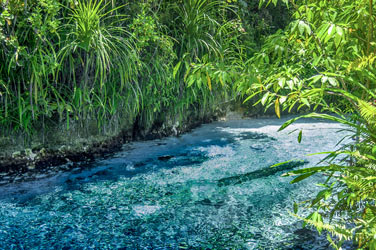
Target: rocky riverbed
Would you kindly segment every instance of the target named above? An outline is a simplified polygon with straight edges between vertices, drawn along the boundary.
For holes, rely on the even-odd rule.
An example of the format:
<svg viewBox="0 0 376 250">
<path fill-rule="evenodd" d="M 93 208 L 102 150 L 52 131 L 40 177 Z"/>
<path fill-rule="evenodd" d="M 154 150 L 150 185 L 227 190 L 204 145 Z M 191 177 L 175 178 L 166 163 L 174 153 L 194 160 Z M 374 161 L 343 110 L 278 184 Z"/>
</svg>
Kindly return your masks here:
<svg viewBox="0 0 376 250">
<path fill-rule="evenodd" d="M 329 249 L 329 244 L 313 230 L 303 229 L 298 219 L 290 215 L 294 201 L 298 202 L 313 196 L 321 188 L 313 184 L 323 180 L 322 176 L 317 175 L 298 184 L 290 185 L 291 177 L 280 177 L 285 171 L 316 164 L 321 156 L 306 157 L 308 153 L 332 149 L 345 132 L 337 133 L 341 126 L 335 123 L 311 120 L 295 124 L 287 131 L 277 133 L 277 129 L 285 119 L 235 119 L 207 124 L 181 136 L 125 144 L 121 150 L 104 159 L 99 159 L 51 176 L 43 176 L 37 180 L 8 184 L 0 186 L 0 248 L 55 249 L 71 248 L 90 249 L 94 248 L 129 249 L 229 249 Z M 295 162 L 282 168 L 270 169 L 271 164 L 295 158 Z M 303 128 L 303 139 L 300 144 L 292 131 Z"/>
</svg>

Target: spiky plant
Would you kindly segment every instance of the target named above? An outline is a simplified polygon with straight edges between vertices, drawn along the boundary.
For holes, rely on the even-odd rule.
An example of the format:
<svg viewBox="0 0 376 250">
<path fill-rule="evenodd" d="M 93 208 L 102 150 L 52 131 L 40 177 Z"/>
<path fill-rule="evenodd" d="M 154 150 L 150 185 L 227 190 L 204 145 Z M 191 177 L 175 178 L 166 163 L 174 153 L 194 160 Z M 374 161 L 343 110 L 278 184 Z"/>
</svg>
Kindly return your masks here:
<svg viewBox="0 0 376 250">
<path fill-rule="evenodd" d="M 91 84 L 98 82 L 103 85 L 111 73 L 121 74 L 120 78 L 122 84 L 137 72 L 137 56 L 132 43 L 132 38 L 130 34 L 124 26 L 125 15 L 115 15 L 117 9 L 125 7 L 121 6 L 114 8 L 109 8 L 110 2 L 106 3 L 102 0 L 89 1 L 81 0 L 71 9 L 68 17 L 68 21 L 62 28 L 66 32 L 64 38 L 64 45 L 59 53 L 59 57 L 62 62 L 68 63 L 67 72 L 62 70 L 63 73 L 71 73 L 73 78 L 77 84 L 83 84 L 87 86 L 90 80 Z"/>
<path fill-rule="evenodd" d="M 113 8 L 110 7 L 110 2 L 106 3 L 102 0 L 96 0 L 92 1 L 80 0 L 76 5 L 71 7 L 67 22 L 62 28 L 63 38 L 63 46 L 58 55 L 62 66 L 60 74 L 60 80 L 66 84 L 72 84 L 71 89 L 79 88 L 81 91 L 74 91 L 71 98 L 79 100 L 71 103 L 76 104 L 73 109 L 81 118 L 85 118 L 88 112 L 96 115 L 100 124 L 104 120 L 108 111 L 113 109 L 113 104 L 119 101 L 111 100 L 125 89 L 123 88 L 129 88 L 128 92 L 134 93 L 134 98 L 138 98 L 139 92 L 136 87 L 130 83 L 131 79 L 136 78 L 139 65 L 137 53 L 134 47 L 134 39 L 125 27 L 125 16 L 120 14 L 116 14 L 119 9 L 124 8 L 124 5 Z"/>
<path fill-rule="evenodd" d="M 219 15 L 227 8 L 223 1 L 209 0 L 183 0 L 182 3 L 176 3 L 173 7 L 176 13 L 176 18 L 174 21 L 175 34 L 178 36 L 179 46 L 178 54 L 181 58 L 184 54 L 189 53 L 192 58 L 198 57 L 199 58 L 205 54 L 218 55 L 221 45 L 221 41 L 219 40 L 217 35 L 219 30 L 222 25 Z"/>
</svg>

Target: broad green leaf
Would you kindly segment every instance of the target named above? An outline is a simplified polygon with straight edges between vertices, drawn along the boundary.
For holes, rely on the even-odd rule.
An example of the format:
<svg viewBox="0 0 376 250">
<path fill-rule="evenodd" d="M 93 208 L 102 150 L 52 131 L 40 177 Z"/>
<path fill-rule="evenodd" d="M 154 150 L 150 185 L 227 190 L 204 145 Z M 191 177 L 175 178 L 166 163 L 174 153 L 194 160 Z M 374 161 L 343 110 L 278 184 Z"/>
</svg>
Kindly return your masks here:
<svg viewBox="0 0 376 250">
<path fill-rule="evenodd" d="M 173 78 L 176 79 L 176 75 L 180 68 L 181 62 L 180 60 L 175 66 L 173 70 Z"/>
<path fill-rule="evenodd" d="M 327 76 L 323 76 L 321 79 L 321 81 L 323 84 L 327 82 L 328 81 L 328 77 Z"/>
<path fill-rule="evenodd" d="M 287 97 L 285 96 L 281 96 L 280 99 L 280 104 L 283 104 L 287 99 Z"/>
<path fill-rule="evenodd" d="M 373 146 L 372 150 L 372 154 L 375 155 L 376 155 L 376 146 Z"/>
<path fill-rule="evenodd" d="M 294 82 L 292 80 L 288 80 L 287 83 L 287 84 L 291 91 L 292 90 L 294 89 Z"/>
<path fill-rule="evenodd" d="M 286 79 L 284 78 L 280 78 L 278 81 L 278 85 L 282 88 L 283 88 L 286 82 Z"/>
<path fill-rule="evenodd" d="M 251 95 L 246 98 L 243 102 L 243 105 L 245 103 L 254 97 L 254 96 L 259 94 L 263 92 L 262 90 L 255 92 Z"/>
<path fill-rule="evenodd" d="M 299 182 L 313 175 L 314 174 L 316 173 L 314 172 L 308 172 L 310 173 L 306 173 L 301 175 L 297 177 L 289 183 L 293 184 Z"/>
<path fill-rule="evenodd" d="M 304 21 L 299 21 L 298 26 L 299 31 L 301 35 L 303 35 L 306 28 L 306 25 Z"/>
<path fill-rule="evenodd" d="M 331 37 L 332 35 L 336 30 L 336 26 L 333 24 L 331 24 L 328 30 L 328 37 Z"/>
<path fill-rule="evenodd" d="M 338 86 L 339 83 L 338 82 L 335 78 L 331 77 L 329 77 L 328 80 L 330 84 L 334 87 Z"/>
<path fill-rule="evenodd" d="M 315 83 L 316 82 L 322 78 L 322 75 L 316 75 L 310 78 L 311 82 L 311 83 Z"/>
<path fill-rule="evenodd" d="M 296 215 L 298 212 L 298 205 L 295 201 L 293 205 L 293 210 Z"/>
<path fill-rule="evenodd" d="M 263 96 L 261 100 L 262 105 L 265 105 L 267 101 L 269 96 L 269 92 L 266 92 Z"/>
<path fill-rule="evenodd" d="M 337 33 L 341 38 L 343 35 L 343 31 L 342 27 L 338 26 L 336 28 Z"/>
<path fill-rule="evenodd" d="M 305 98 L 301 98 L 301 102 L 308 107 L 310 107 L 310 103 L 309 103 L 308 99 Z"/>
</svg>

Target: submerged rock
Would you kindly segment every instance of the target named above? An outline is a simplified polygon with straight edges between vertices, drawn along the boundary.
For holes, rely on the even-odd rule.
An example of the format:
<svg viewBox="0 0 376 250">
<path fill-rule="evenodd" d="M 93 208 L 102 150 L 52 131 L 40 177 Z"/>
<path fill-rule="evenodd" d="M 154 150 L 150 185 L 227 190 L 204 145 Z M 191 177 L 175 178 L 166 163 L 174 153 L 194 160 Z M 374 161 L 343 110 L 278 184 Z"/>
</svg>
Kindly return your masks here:
<svg viewBox="0 0 376 250">
<path fill-rule="evenodd" d="M 311 151 L 334 146 L 335 140 L 341 134 L 333 134 L 333 124 L 322 124 L 319 128 L 307 134 L 310 139 L 295 144 L 287 133 L 276 133 L 278 126 L 269 126 L 269 120 L 261 122 L 260 128 L 254 128 L 257 120 L 208 124 L 190 134 L 178 138 L 169 138 L 162 141 L 132 143 L 132 149 L 117 154 L 110 158 L 91 163 L 72 165 L 69 161 L 76 161 L 74 157 L 64 157 L 64 166 L 51 170 L 63 172 L 53 178 L 48 170 L 36 164 L 36 170 L 51 177 L 39 179 L 32 182 L 16 183 L 0 187 L 0 249 L 16 248 L 21 249 L 64 249 L 168 249 L 328 249 L 315 234 L 296 231 L 300 226 L 295 217 L 289 215 L 293 201 L 300 202 L 310 197 L 321 188 L 306 182 L 296 185 L 289 185 L 290 178 L 278 178 L 281 173 L 305 163 L 292 163 L 273 168 L 265 167 L 277 162 L 294 158 L 299 159 Z M 257 139 L 241 140 L 238 135 L 244 131 L 265 134 L 278 139 L 278 143 L 268 139 Z M 322 156 L 317 155 L 309 158 L 313 166 Z M 318 182 L 326 178 L 316 174 L 311 182 Z M 158 156 L 174 156 L 166 161 L 158 160 Z M 166 142 L 166 146 L 156 147 L 156 142 Z M 250 149 L 250 147 L 264 148 L 265 152 Z M 36 172 L 24 171 L 29 174 L 35 179 Z M 81 167 L 83 171 L 72 172 L 76 167 Z M 235 185 L 247 181 L 246 185 Z M 304 126 L 310 129 L 311 123 Z"/>
<path fill-rule="evenodd" d="M 226 203 L 224 201 L 220 201 L 214 202 L 207 198 L 204 199 L 196 202 L 195 204 L 199 205 L 212 206 L 216 208 L 219 208 L 225 205 Z"/>
<path fill-rule="evenodd" d="M 264 148 L 255 146 L 250 146 L 250 149 L 257 151 L 265 152 L 263 151 L 265 151 Z"/>
<path fill-rule="evenodd" d="M 240 139 L 243 140 L 263 140 L 276 141 L 277 139 L 268 135 L 263 133 L 251 132 L 243 132 L 239 134 Z"/>
<path fill-rule="evenodd" d="M 101 171 L 96 172 L 91 176 L 104 176 L 109 175 L 109 171 L 105 170 L 101 170 Z"/>
<path fill-rule="evenodd" d="M 158 160 L 163 161 L 167 161 L 174 157 L 175 156 L 168 155 L 164 155 L 166 156 L 160 156 L 159 155 Z"/>
</svg>

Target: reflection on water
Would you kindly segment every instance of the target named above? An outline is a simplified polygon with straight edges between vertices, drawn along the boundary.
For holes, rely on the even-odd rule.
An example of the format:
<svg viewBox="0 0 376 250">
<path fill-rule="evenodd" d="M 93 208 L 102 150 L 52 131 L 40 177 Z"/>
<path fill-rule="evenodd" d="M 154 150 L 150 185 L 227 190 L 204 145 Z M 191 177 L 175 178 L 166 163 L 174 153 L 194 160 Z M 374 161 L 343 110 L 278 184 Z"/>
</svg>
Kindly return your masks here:
<svg viewBox="0 0 376 250">
<path fill-rule="evenodd" d="M 335 133 L 340 125 L 334 123 L 310 122 L 296 124 L 287 131 L 277 133 L 278 126 L 284 121 L 273 119 L 238 120 L 208 124 L 180 137 L 129 144 L 112 158 L 96 162 L 91 169 L 66 173 L 40 181 L 0 187 L 0 249 L 198 249 L 327 249 L 328 245 L 313 231 L 301 228 L 301 224 L 289 214 L 294 200 L 302 201 L 320 189 L 310 183 L 320 181 L 321 177 L 317 176 L 294 185 L 289 184 L 290 178 L 279 176 L 285 171 L 281 167 L 271 170 L 268 166 L 290 159 L 308 160 L 309 163 L 296 161 L 284 166 L 289 169 L 312 165 L 319 160 L 319 156 L 305 157 L 307 153 L 331 149 L 343 134 Z M 304 128 L 302 144 L 297 143 L 295 136 L 287 133 L 297 128 Z"/>
</svg>

